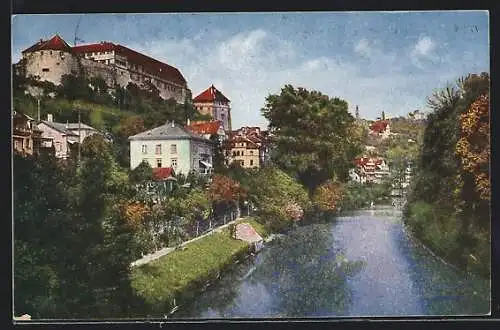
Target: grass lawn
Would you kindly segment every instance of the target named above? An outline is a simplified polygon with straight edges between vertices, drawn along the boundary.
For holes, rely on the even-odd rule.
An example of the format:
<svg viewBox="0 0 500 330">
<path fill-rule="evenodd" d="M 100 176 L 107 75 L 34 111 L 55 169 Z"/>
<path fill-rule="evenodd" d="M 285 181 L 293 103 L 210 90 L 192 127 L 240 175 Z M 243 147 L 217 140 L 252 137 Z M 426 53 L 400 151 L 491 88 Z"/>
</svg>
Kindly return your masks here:
<svg viewBox="0 0 500 330">
<path fill-rule="evenodd" d="M 154 308 L 166 312 L 165 308 L 172 308 L 174 296 L 179 304 L 180 298 L 192 298 L 208 279 L 214 278 L 217 273 L 226 266 L 232 264 L 237 256 L 247 251 L 248 243 L 233 239 L 229 235 L 229 230 L 226 228 L 221 231 L 207 236 L 186 245 L 186 249 L 175 251 L 161 258 L 144 265 L 132 268 L 131 280 L 132 286 L 138 295 Z M 263 226 L 254 219 L 249 218 L 238 221 L 248 223 L 263 237 L 267 234 Z"/>
</svg>

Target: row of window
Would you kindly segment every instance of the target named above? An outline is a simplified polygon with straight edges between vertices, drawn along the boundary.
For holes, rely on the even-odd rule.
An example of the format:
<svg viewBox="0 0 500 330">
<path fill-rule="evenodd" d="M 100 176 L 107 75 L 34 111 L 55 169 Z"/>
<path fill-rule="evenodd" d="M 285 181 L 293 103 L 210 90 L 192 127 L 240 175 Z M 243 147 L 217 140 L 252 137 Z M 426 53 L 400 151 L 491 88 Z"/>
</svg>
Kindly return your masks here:
<svg viewBox="0 0 500 330">
<path fill-rule="evenodd" d="M 240 166 L 243 166 L 241 167 L 245 166 L 245 164 L 244 160 L 235 160 L 235 162 L 239 162 Z M 250 160 L 249 162 L 249 166 L 253 166 L 254 164 L 253 160 Z"/>
<path fill-rule="evenodd" d="M 177 160 L 178 159 L 171 159 L 171 162 L 170 167 L 176 168 L 178 163 Z M 157 168 L 161 168 L 163 164 L 162 163 L 162 159 L 156 159 L 156 166 Z M 141 161 L 145 162 L 148 162 L 148 159 L 145 158 Z"/>
<path fill-rule="evenodd" d="M 237 156 L 244 156 L 244 151 L 242 150 L 240 151 L 233 151 L 232 155 L 234 156 L 232 157 Z M 254 154 L 253 150 L 250 150 L 249 153 L 250 156 L 253 156 Z M 229 151 L 227 151 L 226 154 L 226 156 L 229 156 Z"/>
<path fill-rule="evenodd" d="M 161 155 L 162 153 L 162 146 L 161 144 L 157 144 L 155 147 L 155 154 L 157 155 Z M 177 154 L 177 148 L 176 144 L 171 144 L 170 147 L 170 153 L 173 154 Z M 147 145 L 142 145 L 142 153 L 147 155 L 148 151 Z"/>
<path fill-rule="evenodd" d="M 61 57 L 64 56 L 64 52 L 63 51 L 59 51 L 59 54 Z M 49 52 L 49 55 L 53 55 L 53 51 L 51 49 Z M 39 52 L 42 54 L 40 55 L 44 55 L 44 51 Z"/>
<path fill-rule="evenodd" d="M 106 51 L 102 52 L 95 52 L 87 53 L 85 54 L 86 58 L 88 56 L 105 55 L 114 53 L 111 51 L 110 51 Z"/>
</svg>

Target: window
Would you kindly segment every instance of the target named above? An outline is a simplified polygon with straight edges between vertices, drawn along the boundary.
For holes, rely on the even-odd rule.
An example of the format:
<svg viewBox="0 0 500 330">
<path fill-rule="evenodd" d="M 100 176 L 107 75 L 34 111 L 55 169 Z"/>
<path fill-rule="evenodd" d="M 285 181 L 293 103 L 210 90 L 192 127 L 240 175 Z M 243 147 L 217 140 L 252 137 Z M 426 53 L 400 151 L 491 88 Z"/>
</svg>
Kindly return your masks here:
<svg viewBox="0 0 500 330">
<path fill-rule="evenodd" d="M 157 167 L 160 168 L 162 167 L 162 160 L 161 159 L 157 159 L 156 162 Z"/>
<path fill-rule="evenodd" d="M 240 162 L 241 166 L 244 166 L 244 160 L 241 160 Z"/>
<path fill-rule="evenodd" d="M 143 154 L 147 154 L 147 145 L 142 145 L 142 152 Z"/>
<path fill-rule="evenodd" d="M 241 154 L 242 157 L 244 155 L 244 151 L 242 149 Z"/>
<path fill-rule="evenodd" d="M 250 166 L 253 166 L 253 160 L 250 160 Z"/>
<path fill-rule="evenodd" d="M 176 166 L 177 168 L 177 159 L 171 159 L 171 166 L 175 168 Z"/>
<path fill-rule="evenodd" d="M 159 145 L 156 145 L 155 152 L 155 154 L 160 155 L 161 155 L 161 144 L 157 144 Z"/>
<path fill-rule="evenodd" d="M 236 156 L 236 151 L 233 151 L 233 157 Z"/>
<path fill-rule="evenodd" d="M 43 56 L 44 55 L 44 51 L 41 51 L 41 55 Z"/>
<path fill-rule="evenodd" d="M 52 55 L 52 51 L 49 51 L 49 54 Z"/>
<path fill-rule="evenodd" d="M 49 68 L 44 68 L 43 67 L 42 72 L 49 72 Z"/>
<path fill-rule="evenodd" d="M 62 146 L 60 142 L 56 142 L 56 150 L 60 152 L 61 150 L 62 152 Z"/>
<path fill-rule="evenodd" d="M 253 155 L 253 150 L 248 151 L 250 152 L 250 155 Z"/>
<path fill-rule="evenodd" d="M 171 147 L 171 152 L 172 154 L 176 154 L 177 153 L 177 149 L 176 144 L 172 144 Z"/>
</svg>

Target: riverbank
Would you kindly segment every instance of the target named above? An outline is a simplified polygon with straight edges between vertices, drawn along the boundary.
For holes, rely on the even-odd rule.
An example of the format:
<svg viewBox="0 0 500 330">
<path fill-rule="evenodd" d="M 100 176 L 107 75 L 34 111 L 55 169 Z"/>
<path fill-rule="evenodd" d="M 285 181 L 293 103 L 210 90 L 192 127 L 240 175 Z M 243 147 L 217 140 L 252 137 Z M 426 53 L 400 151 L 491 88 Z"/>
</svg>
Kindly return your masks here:
<svg viewBox="0 0 500 330">
<path fill-rule="evenodd" d="M 409 205 L 407 209 L 403 214 L 403 221 L 406 227 L 419 242 L 435 255 L 447 263 L 464 272 L 480 276 L 486 279 L 490 278 L 490 253 L 489 234 L 481 231 L 476 228 L 469 233 L 473 240 L 465 243 L 464 238 L 464 234 L 460 232 L 459 221 L 456 215 L 449 213 L 438 212 L 433 205 L 422 202 L 417 202 Z M 468 249 L 464 246 L 468 244 Z"/>
<path fill-rule="evenodd" d="M 175 250 L 157 259 L 132 268 L 131 277 L 131 284 L 137 296 L 146 302 L 148 311 L 156 315 L 163 315 L 174 309 L 182 303 L 191 299 L 212 281 L 217 279 L 227 268 L 237 261 L 248 255 L 250 251 L 250 245 L 245 242 L 231 238 L 228 228 L 223 228 L 208 235 L 186 244 L 180 249 Z M 243 218 L 235 223 L 249 223 L 263 238 L 267 237 L 268 233 L 263 226 L 253 218 Z"/>
</svg>

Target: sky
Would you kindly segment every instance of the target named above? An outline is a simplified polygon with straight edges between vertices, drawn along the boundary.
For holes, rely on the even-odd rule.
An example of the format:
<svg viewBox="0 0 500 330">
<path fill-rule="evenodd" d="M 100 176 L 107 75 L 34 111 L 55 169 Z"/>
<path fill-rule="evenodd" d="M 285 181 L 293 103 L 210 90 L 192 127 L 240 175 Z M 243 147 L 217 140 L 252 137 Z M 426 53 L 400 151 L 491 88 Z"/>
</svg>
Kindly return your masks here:
<svg viewBox="0 0 500 330">
<path fill-rule="evenodd" d="M 456 81 L 459 77 L 472 73 L 489 72 L 489 19 L 487 11 L 436 11 L 432 12 L 324 12 L 240 13 L 98 14 L 58 14 L 12 15 L 12 62 L 16 62 L 22 57 L 20 52 L 41 39 L 48 39 L 57 33 L 72 46 L 78 37 L 78 44 L 105 41 L 121 44 L 178 68 L 185 77 L 194 97 L 212 84 L 231 100 L 232 126 L 268 126 L 260 111 L 268 94 L 278 94 L 285 84 L 319 91 L 331 97 L 338 97 L 347 101 L 352 114 L 357 104 L 361 118 L 374 119 L 384 111 L 387 117 L 396 117 L 417 109 L 427 111 L 426 100 L 434 91 Z"/>
</svg>

